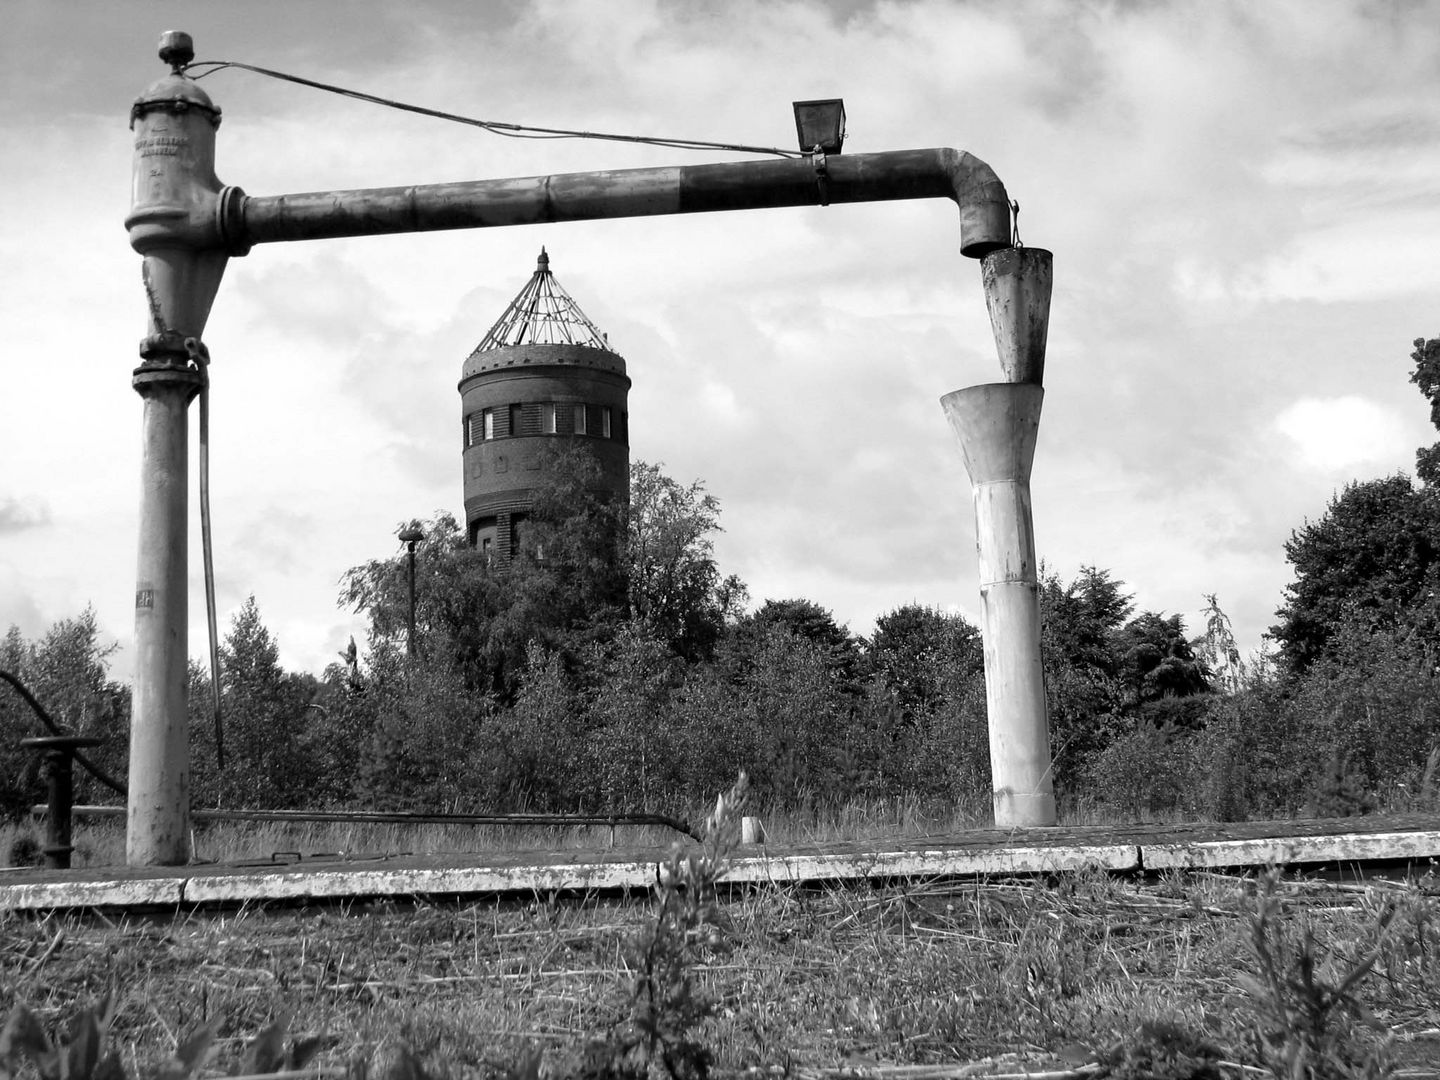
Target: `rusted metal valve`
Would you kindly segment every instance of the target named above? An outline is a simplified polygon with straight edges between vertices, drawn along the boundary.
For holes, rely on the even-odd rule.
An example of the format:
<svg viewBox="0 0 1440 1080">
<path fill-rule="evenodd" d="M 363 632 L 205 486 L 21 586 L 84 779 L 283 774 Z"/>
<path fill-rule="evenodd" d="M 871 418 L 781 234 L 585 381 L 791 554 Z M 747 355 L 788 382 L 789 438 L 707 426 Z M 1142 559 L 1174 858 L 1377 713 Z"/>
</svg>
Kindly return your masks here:
<svg viewBox="0 0 1440 1080">
<path fill-rule="evenodd" d="M 48 784 L 48 807 L 44 854 L 46 867 L 50 869 L 69 869 L 71 865 L 71 825 L 73 802 L 72 761 L 77 750 L 99 746 L 105 741 L 101 738 L 70 735 L 25 738 L 20 742 L 21 747 L 41 751 L 44 755 Z"/>
</svg>

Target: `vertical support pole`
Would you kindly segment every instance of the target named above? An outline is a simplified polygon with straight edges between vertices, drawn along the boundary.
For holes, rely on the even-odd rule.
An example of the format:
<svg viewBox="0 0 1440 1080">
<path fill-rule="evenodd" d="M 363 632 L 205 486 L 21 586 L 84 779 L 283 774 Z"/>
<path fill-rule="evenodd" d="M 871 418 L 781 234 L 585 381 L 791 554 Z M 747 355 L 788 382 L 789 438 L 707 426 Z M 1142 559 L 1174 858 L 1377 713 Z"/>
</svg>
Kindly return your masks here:
<svg viewBox="0 0 1440 1080">
<path fill-rule="evenodd" d="M 134 372 L 133 387 L 143 398 L 141 488 L 136 596 L 136 664 L 132 703 L 127 826 L 127 862 L 131 865 L 174 865 L 189 861 L 189 765 L 187 715 L 187 553 L 188 405 L 206 379 L 196 362 L 205 356 L 201 337 L 230 252 L 221 243 L 222 188 L 214 172 L 215 135 L 221 115 L 206 93 L 182 72 L 195 54 L 190 36 L 174 31 L 163 34 L 158 55 L 173 69 L 138 97 L 130 112 L 134 140 L 132 208 L 125 221 L 132 247 L 143 256 L 143 277 L 149 310 L 149 331 L 141 346 L 142 365 Z"/>
<path fill-rule="evenodd" d="M 407 655 L 412 661 L 416 654 L 416 565 L 415 542 L 411 540 L 408 544 L 408 609 L 407 632 Z"/>
<path fill-rule="evenodd" d="M 127 861 L 130 865 L 178 865 L 189 860 L 189 757 L 187 711 L 188 617 L 187 613 L 188 405 L 201 386 L 202 374 L 173 360 L 140 367 L 135 373 L 134 386 L 143 399 L 140 515 L 135 605 L 136 670 L 133 694 L 128 786 Z"/>
<path fill-rule="evenodd" d="M 62 749 L 52 749 L 46 753 L 48 812 L 44 853 L 47 868 L 70 869 L 73 849 L 72 836 L 73 784 L 70 752 Z"/>
<path fill-rule="evenodd" d="M 974 496 L 995 824 L 1001 827 L 1051 826 L 1057 822 L 1052 782 L 1048 722 L 1041 661 L 1038 580 L 1029 482 L 1044 391 L 1034 384 L 1003 383 L 975 386 L 946 395 L 941 404 L 961 446 Z"/>
</svg>

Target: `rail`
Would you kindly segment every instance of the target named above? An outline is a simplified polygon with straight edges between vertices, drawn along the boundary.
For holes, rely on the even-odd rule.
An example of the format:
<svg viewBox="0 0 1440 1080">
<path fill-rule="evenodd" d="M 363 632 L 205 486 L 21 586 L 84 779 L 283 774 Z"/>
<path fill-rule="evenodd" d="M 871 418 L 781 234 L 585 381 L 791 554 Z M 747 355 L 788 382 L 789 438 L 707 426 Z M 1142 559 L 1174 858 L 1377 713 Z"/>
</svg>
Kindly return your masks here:
<svg viewBox="0 0 1440 1080">
<path fill-rule="evenodd" d="M 660 826 L 676 831 L 698 842 L 702 839 L 687 823 L 667 815 L 644 812 L 629 812 L 606 814 L 523 813 L 511 814 L 451 814 L 395 811 L 326 811 L 198 809 L 190 812 L 193 821 L 241 821 L 291 823 L 430 824 L 472 826 L 505 826 L 528 825 L 554 826 L 599 825 L 615 828 L 621 826 Z M 81 804 L 72 808 L 76 817 L 109 818 L 126 816 L 126 807 Z M 43 803 L 32 807 L 32 814 L 44 814 L 49 809 Z"/>
</svg>

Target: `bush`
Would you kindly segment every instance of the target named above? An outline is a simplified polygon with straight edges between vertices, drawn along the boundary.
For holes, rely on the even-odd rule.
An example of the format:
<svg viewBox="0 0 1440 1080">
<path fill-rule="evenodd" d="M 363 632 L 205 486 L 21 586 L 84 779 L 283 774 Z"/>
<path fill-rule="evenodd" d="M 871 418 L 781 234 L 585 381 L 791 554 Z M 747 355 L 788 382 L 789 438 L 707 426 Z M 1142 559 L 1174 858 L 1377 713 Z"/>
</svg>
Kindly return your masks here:
<svg viewBox="0 0 1440 1080">
<path fill-rule="evenodd" d="M 1183 729 L 1170 725 L 1143 723 L 1132 732 L 1117 739 L 1102 751 L 1090 766 L 1089 782 L 1105 804 L 1132 814 L 1167 813 L 1194 807 L 1194 770 L 1190 744 L 1192 737 Z"/>
</svg>

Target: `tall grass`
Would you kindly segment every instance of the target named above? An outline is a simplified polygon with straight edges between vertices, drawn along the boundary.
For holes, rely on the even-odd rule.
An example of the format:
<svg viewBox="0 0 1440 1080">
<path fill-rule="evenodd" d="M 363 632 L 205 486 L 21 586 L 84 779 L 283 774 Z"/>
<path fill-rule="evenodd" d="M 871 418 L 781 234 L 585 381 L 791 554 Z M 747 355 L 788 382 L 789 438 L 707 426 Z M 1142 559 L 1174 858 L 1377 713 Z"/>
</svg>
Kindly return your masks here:
<svg viewBox="0 0 1440 1080">
<path fill-rule="evenodd" d="M 666 849 L 678 836 L 673 830 L 654 826 L 457 825 L 311 822 L 198 822 L 193 833 L 194 860 L 201 863 L 283 862 L 325 855 L 348 858 L 410 854 L 444 855 L 544 850 Z M 799 845 L 840 841 L 877 841 L 947 834 L 988 825 L 989 806 L 937 804 L 914 797 L 805 804 L 795 808 L 761 804 L 748 810 L 763 820 L 768 843 Z M 123 865 L 125 843 L 123 819 L 80 818 L 74 823 L 74 867 Z M 22 838 L 31 837 L 30 852 L 37 853 L 43 824 L 0 825 L 0 866 Z M 707 808 L 695 807 L 681 817 L 691 822 L 704 819 Z"/>
</svg>

